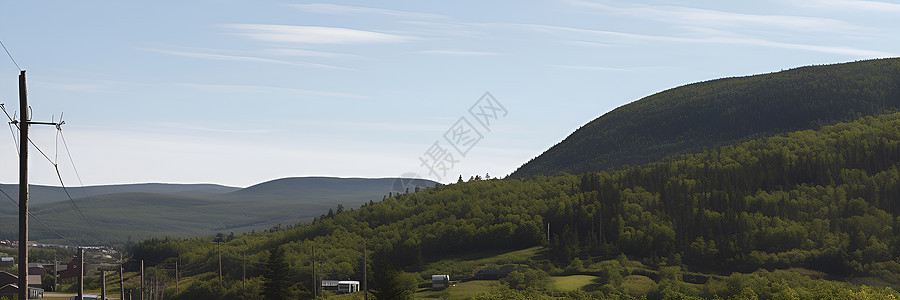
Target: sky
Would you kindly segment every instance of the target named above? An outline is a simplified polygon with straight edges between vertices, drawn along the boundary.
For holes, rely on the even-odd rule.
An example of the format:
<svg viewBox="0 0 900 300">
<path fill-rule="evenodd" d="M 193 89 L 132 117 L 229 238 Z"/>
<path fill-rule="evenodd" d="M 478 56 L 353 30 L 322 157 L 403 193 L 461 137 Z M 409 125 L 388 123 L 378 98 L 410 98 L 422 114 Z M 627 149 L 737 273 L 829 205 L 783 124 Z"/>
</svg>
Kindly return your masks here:
<svg viewBox="0 0 900 300">
<path fill-rule="evenodd" d="M 66 121 L 59 132 L 54 126 L 31 125 L 30 183 L 69 186 L 135 183 L 210 183 L 243 187 L 283 177 L 310 176 L 363 177 L 422 177 L 447 183 L 475 175 L 503 177 L 560 141 L 582 125 L 616 108 L 657 92 L 698 81 L 774 72 L 799 67 L 898 56 L 900 1 L 829 0 L 727 1 L 349 1 L 327 2 L 202 0 L 198 1 L 0 1 L 0 38 L 13 59 L 0 52 L 0 101 L 12 117 L 19 113 L 18 74 L 26 70 L 32 121 Z M 18 182 L 16 131 L 11 127 L 8 134 L 0 134 L 0 183 Z"/>
</svg>

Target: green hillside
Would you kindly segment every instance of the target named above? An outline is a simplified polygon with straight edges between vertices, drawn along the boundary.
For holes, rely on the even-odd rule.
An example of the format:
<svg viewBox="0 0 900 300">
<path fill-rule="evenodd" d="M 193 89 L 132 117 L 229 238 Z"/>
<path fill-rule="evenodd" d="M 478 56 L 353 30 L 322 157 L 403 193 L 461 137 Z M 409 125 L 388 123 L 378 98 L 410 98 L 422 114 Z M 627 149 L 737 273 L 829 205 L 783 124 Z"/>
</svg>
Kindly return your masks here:
<svg viewBox="0 0 900 300">
<path fill-rule="evenodd" d="M 221 299 L 257 299 L 264 289 L 265 275 L 276 266 L 290 266 L 276 277 L 289 279 L 291 297 L 310 297 L 314 261 L 319 278 L 361 279 L 364 244 L 367 249 L 369 286 L 380 299 L 408 298 L 434 274 L 447 274 L 463 283 L 451 288 L 479 288 L 480 299 L 533 299 L 560 297 L 584 299 L 615 298 L 677 299 L 694 297 L 735 299 L 778 298 L 821 299 L 889 299 L 900 296 L 892 287 L 900 285 L 900 137 L 900 112 L 755 140 L 616 171 L 592 172 L 576 175 L 538 176 L 523 179 L 483 180 L 440 186 L 394 197 L 303 224 L 226 238 L 222 248 L 224 283 L 214 275 L 218 269 L 213 238 L 146 240 L 132 248 L 132 259 L 153 262 L 153 268 L 165 269 L 178 259 L 184 271 L 181 292 L 167 291 L 171 299 L 190 299 L 199 295 L 223 295 Z M 490 284 L 464 284 L 488 267 L 509 269 L 507 276 Z M 500 253 L 543 245 L 530 257 L 482 259 L 477 253 Z M 242 265 L 251 285 L 241 289 Z M 283 249 L 283 256 L 269 254 Z"/>
<path fill-rule="evenodd" d="M 390 193 L 404 192 L 407 187 L 414 189 L 434 186 L 435 182 L 429 180 L 384 178 L 378 179 L 312 177 L 279 179 L 242 189 L 212 185 L 150 184 L 72 188 L 68 191 L 76 198 L 75 202 L 96 230 L 105 237 L 99 238 L 81 218 L 61 188 L 34 186 L 35 198 L 58 200 L 31 202 L 30 212 L 70 241 L 81 244 L 102 245 L 105 240 L 115 244 L 122 243 L 129 239 L 138 240 L 154 237 L 187 237 L 226 233 L 238 233 L 269 229 L 275 226 L 293 224 L 327 214 L 338 205 L 349 208 L 381 199 Z M 17 227 L 17 206 L 8 200 L 0 203 L 0 238 L 16 239 Z M 34 241 L 68 244 L 57 235 L 38 222 L 31 221 L 30 234 Z"/>
<path fill-rule="evenodd" d="M 588 123 L 574 132 L 564 140 L 522 166 L 511 175 L 515 178 L 536 175 L 551 175 L 563 172 L 574 174 L 620 168 L 624 165 L 638 165 L 656 161 L 679 154 L 694 153 L 715 147 L 796 130 L 815 129 L 822 125 L 854 120 L 861 116 L 877 114 L 900 109 L 900 57 L 823 66 L 804 67 L 770 74 L 713 80 L 683 86 L 658 93 L 618 108 Z"/>
<path fill-rule="evenodd" d="M 120 193 L 149 193 L 167 195 L 209 195 L 226 193 L 240 190 L 240 188 L 211 184 L 176 184 L 146 183 L 144 184 L 133 184 L 111 185 L 79 187 L 68 187 L 68 190 L 72 197 L 79 198 Z M 29 185 L 29 204 L 34 205 L 48 203 L 67 201 L 69 200 L 65 190 L 61 187 L 36 185 Z M 0 184 L 0 189 L 14 199 L 18 200 L 18 184 Z"/>
</svg>

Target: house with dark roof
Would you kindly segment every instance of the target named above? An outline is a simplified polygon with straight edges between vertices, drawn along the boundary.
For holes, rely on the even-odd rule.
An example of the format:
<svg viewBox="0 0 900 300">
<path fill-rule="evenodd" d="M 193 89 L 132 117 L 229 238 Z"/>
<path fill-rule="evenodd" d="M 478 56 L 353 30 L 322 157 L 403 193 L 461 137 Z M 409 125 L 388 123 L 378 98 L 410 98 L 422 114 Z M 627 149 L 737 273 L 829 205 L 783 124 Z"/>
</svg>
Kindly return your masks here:
<svg viewBox="0 0 900 300">
<path fill-rule="evenodd" d="M 18 277 L 8 272 L 0 271 L 0 296 L 10 296 L 18 294 Z M 43 298 L 43 294 L 44 290 L 39 288 L 32 287 L 28 287 L 28 299 L 39 299 Z"/>
</svg>

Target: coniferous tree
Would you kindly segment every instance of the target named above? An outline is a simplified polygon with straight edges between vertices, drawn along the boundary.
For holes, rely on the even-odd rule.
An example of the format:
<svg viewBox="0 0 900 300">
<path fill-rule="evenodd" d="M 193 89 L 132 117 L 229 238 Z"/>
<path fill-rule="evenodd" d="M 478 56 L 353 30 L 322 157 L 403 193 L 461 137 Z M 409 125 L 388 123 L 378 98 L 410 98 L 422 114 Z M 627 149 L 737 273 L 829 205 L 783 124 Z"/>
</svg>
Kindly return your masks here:
<svg viewBox="0 0 900 300">
<path fill-rule="evenodd" d="M 266 264 L 265 279 L 263 286 L 263 293 L 264 299 L 278 300 L 283 299 L 287 299 L 289 295 L 291 283 L 288 277 L 289 273 L 288 266 L 285 260 L 285 252 L 283 248 L 277 247 L 270 253 L 269 258 Z"/>
</svg>

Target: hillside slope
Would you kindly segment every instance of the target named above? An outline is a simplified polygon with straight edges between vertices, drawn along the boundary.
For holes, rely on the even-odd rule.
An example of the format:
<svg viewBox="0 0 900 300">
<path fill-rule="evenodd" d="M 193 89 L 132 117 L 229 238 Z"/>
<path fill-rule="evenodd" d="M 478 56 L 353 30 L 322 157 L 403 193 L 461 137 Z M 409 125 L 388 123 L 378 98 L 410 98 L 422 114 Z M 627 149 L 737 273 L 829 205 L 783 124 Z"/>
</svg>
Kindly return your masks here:
<svg viewBox="0 0 900 300">
<path fill-rule="evenodd" d="M 69 189 L 78 207 L 97 230 L 113 243 L 122 242 L 129 238 L 138 239 L 163 236 L 184 237 L 232 232 L 236 233 L 267 229 L 280 224 L 285 225 L 312 220 L 341 204 L 350 210 L 370 201 L 378 201 L 390 193 L 400 192 L 399 181 L 410 187 L 433 187 L 435 182 L 427 180 L 400 180 L 393 178 L 368 179 L 358 178 L 302 177 L 278 179 L 242 189 L 213 185 L 146 184 L 86 187 Z M 65 237 L 75 242 L 98 244 L 103 242 L 81 218 L 60 187 L 33 186 L 33 198 L 40 197 L 46 201 L 33 201 L 30 210 L 38 218 Z M 17 211 L 16 204 L 4 200 L 0 205 L 0 238 L 15 239 Z M 39 222 L 32 222 L 31 235 L 34 240 L 46 242 L 62 242 L 59 236 L 48 230 Z M 9 193 L 10 187 L 5 185 L 3 190 Z"/>
<path fill-rule="evenodd" d="M 224 261 L 247 261 L 247 272 L 255 280 L 249 291 L 260 291 L 270 251 L 280 246 L 293 278 L 310 278 L 314 271 L 310 261 L 322 261 L 315 272 L 323 278 L 361 278 L 362 247 L 368 244 L 370 288 L 385 291 L 394 279 L 423 283 L 433 274 L 451 274 L 452 278 L 472 278 L 480 265 L 467 268 L 451 259 L 492 251 L 510 251 L 543 244 L 547 249 L 542 256 L 512 267 L 521 272 L 491 293 L 527 296 L 516 299 L 576 296 L 580 299 L 703 298 L 748 299 L 796 298 L 805 299 L 888 299 L 899 295 L 892 289 L 854 286 L 847 279 L 872 278 L 880 285 L 900 284 L 900 163 L 900 113 L 892 113 L 740 143 L 621 170 L 516 179 L 477 180 L 427 189 L 413 194 L 401 195 L 305 224 L 253 234 L 238 235 L 221 245 Z M 182 293 L 171 290 L 173 299 L 187 299 L 205 293 L 229 294 L 227 298 L 247 298 L 245 289 L 214 290 L 215 285 L 240 286 L 243 272 L 239 263 L 226 266 L 224 283 L 208 283 L 218 270 L 210 237 L 179 240 L 147 240 L 135 246 L 133 259 L 160 262 L 163 267 L 179 258 L 186 280 Z M 593 289 L 564 295 L 540 284 L 539 277 L 579 274 L 597 277 Z M 623 276 L 640 277 L 646 284 L 641 295 L 631 295 Z M 307 280 L 299 280 L 293 285 L 298 294 L 311 293 Z"/>
<path fill-rule="evenodd" d="M 657 161 L 671 155 L 698 152 L 718 146 L 795 130 L 814 129 L 823 125 L 854 120 L 863 115 L 872 115 L 900 109 L 900 58 L 894 58 L 821 66 L 804 67 L 775 73 L 745 77 L 721 79 L 687 85 L 664 91 L 620 107 L 592 121 L 575 131 L 564 140 L 517 169 L 511 176 L 517 178 L 539 174 L 548 175 L 564 172 L 572 174 L 618 168 L 624 165 L 637 165 Z"/>
<path fill-rule="evenodd" d="M 150 193 L 166 195 L 198 195 L 221 194 L 240 190 L 240 188 L 211 184 L 175 184 L 153 183 L 138 184 L 104 185 L 97 186 L 75 187 L 68 187 L 68 191 L 73 197 L 77 198 L 120 193 Z M 33 205 L 65 201 L 69 200 L 63 188 L 54 186 L 33 185 L 29 185 L 29 203 Z M 0 189 L 8 194 L 14 199 L 18 199 L 18 184 L 0 184 Z"/>
</svg>

